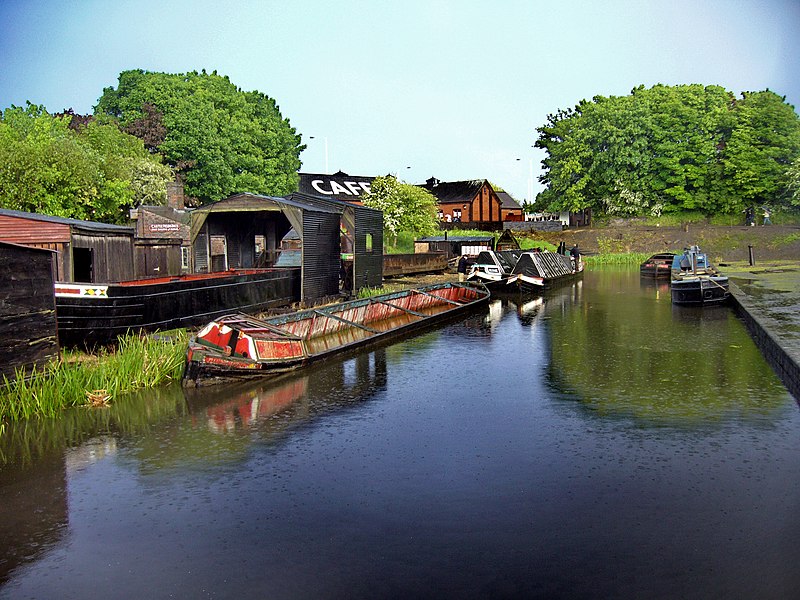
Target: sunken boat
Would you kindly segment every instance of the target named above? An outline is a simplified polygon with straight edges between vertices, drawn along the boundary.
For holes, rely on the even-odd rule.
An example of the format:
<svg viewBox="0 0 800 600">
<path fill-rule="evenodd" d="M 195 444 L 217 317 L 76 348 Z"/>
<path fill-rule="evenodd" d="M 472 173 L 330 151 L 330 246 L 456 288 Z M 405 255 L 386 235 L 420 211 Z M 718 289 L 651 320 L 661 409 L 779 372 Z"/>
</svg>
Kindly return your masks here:
<svg viewBox="0 0 800 600">
<path fill-rule="evenodd" d="M 692 246 L 685 250 L 683 254 L 675 256 L 672 263 L 670 289 L 673 304 L 701 306 L 708 305 L 717 305 L 725 303 L 730 297 L 728 277 L 719 273 L 716 268 L 709 264 L 706 254 L 702 252 L 698 246 Z"/>
<path fill-rule="evenodd" d="M 221 272 L 135 280 L 109 284 L 55 283 L 55 296 L 57 327 L 59 342 L 65 346 L 93 346 L 114 343 L 118 336 L 128 333 L 149 332 L 202 325 L 214 318 L 234 311 L 255 313 L 289 305 L 299 300 L 300 268 L 270 268 L 266 269 L 237 269 Z"/>
<path fill-rule="evenodd" d="M 471 266 L 467 276 L 468 281 L 480 282 L 492 291 L 503 290 L 508 284 L 508 280 L 522 253 L 522 250 L 504 250 L 500 251 L 486 250 L 480 252 Z"/>
<path fill-rule="evenodd" d="M 675 257 L 675 253 L 658 253 L 647 258 L 644 262 L 640 264 L 640 277 L 659 279 L 669 279 L 671 275 L 672 264 Z"/>
<path fill-rule="evenodd" d="M 508 280 L 509 287 L 514 285 L 523 292 L 536 292 L 548 287 L 553 287 L 571 281 L 582 274 L 584 266 L 580 258 L 576 259 L 564 254 L 544 251 L 545 252 L 525 252 L 521 254 Z"/>
<path fill-rule="evenodd" d="M 190 340 L 184 377 L 185 383 L 210 378 L 225 379 L 268 375 L 292 370 L 328 356 L 404 335 L 458 316 L 487 302 L 491 293 L 483 286 L 451 282 L 425 286 L 321 307 L 265 319 L 259 319 L 239 314 L 227 315 L 211 321 Z"/>
</svg>

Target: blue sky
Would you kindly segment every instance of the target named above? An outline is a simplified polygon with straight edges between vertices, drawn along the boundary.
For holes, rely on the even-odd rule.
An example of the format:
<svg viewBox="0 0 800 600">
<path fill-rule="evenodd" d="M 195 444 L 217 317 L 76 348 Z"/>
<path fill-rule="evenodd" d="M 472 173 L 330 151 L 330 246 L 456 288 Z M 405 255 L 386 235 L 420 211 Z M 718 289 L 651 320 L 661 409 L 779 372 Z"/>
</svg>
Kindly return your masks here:
<svg viewBox="0 0 800 600">
<path fill-rule="evenodd" d="M 522 200 L 542 189 L 537 179 L 543 154 L 532 146 L 547 114 L 597 95 L 626 95 L 637 85 L 700 83 L 720 85 L 735 93 L 770 88 L 800 108 L 800 0 L 616 0 L 598 1 L 491 0 L 324 1 L 89 0 L 0 0 L 0 108 L 34 102 L 54 112 L 71 107 L 77 112 L 91 112 L 104 87 L 116 86 L 120 71 L 137 68 L 174 73 L 205 69 L 226 75 L 243 90 L 258 90 L 276 99 L 282 112 L 309 145 L 301 157 L 304 172 L 322 172 L 329 171 L 371 176 L 392 173 L 413 184 L 433 176 L 446 181 L 489 178 Z"/>
</svg>

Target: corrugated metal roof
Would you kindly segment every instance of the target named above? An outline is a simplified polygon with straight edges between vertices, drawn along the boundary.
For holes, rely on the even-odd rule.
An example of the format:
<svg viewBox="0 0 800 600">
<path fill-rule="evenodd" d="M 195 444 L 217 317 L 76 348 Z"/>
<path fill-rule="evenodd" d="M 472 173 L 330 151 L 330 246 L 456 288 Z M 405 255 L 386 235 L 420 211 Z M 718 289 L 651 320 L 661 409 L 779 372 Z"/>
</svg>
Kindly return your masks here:
<svg viewBox="0 0 800 600">
<path fill-rule="evenodd" d="M 308 194 L 301 192 L 295 192 L 286 197 L 302 202 L 307 202 L 317 206 L 317 205 L 333 207 L 340 212 L 347 208 L 352 208 L 357 210 L 370 211 L 377 213 L 383 212 L 377 209 L 354 203 L 316 195 Z"/>
<path fill-rule="evenodd" d="M 134 234 L 134 227 L 127 226 L 107 224 L 90 221 L 32 213 L 8 209 L 0 209 L 0 215 L 39 221 L 66 225 L 92 231 L 112 233 L 119 233 Z"/>
<path fill-rule="evenodd" d="M 319 211 L 329 213 L 341 213 L 343 209 L 319 198 L 313 196 L 309 197 L 296 193 L 283 197 L 267 196 L 249 193 L 238 193 L 219 201 L 195 209 L 193 213 L 211 212 L 280 210 L 281 206 L 288 206 L 304 210 Z"/>
</svg>

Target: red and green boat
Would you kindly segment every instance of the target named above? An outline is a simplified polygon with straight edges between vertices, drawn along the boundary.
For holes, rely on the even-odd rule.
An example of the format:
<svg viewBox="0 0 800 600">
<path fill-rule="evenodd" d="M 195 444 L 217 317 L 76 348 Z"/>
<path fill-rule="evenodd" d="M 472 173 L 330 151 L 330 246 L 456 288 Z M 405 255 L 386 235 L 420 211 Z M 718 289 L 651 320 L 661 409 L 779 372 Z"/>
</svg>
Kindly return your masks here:
<svg viewBox="0 0 800 600">
<path fill-rule="evenodd" d="M 184 379 L 195 382 L 209 378 L 250 377 L 292 370 L 331 355 L 412 333 L 457 316 L 488 302 L 490 294 L 486 287 L 467 283 L 449 282 L 424 286 L 263 319 L 259 319 L 243 314 L 230 314 L 211 321 L 190 340 Z"/>
</svg>

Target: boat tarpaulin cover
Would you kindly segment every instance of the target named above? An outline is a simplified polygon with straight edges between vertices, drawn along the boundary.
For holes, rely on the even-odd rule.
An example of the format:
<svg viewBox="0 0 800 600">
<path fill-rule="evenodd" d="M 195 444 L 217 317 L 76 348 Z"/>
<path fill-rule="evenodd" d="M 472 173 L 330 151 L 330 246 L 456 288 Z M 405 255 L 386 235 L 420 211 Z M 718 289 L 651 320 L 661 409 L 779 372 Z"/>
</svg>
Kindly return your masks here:
<svg viewBox="0 0 800 600">
<path fill-rule="evenodd" d="M 547 279 L 573 274 L 572 258 L 557 253 L 547 252 L 526 252 L 521 255 L 513 271 L 514 275 L 524 275 L 530 277 L 538 277 Z"/>
</svg>

